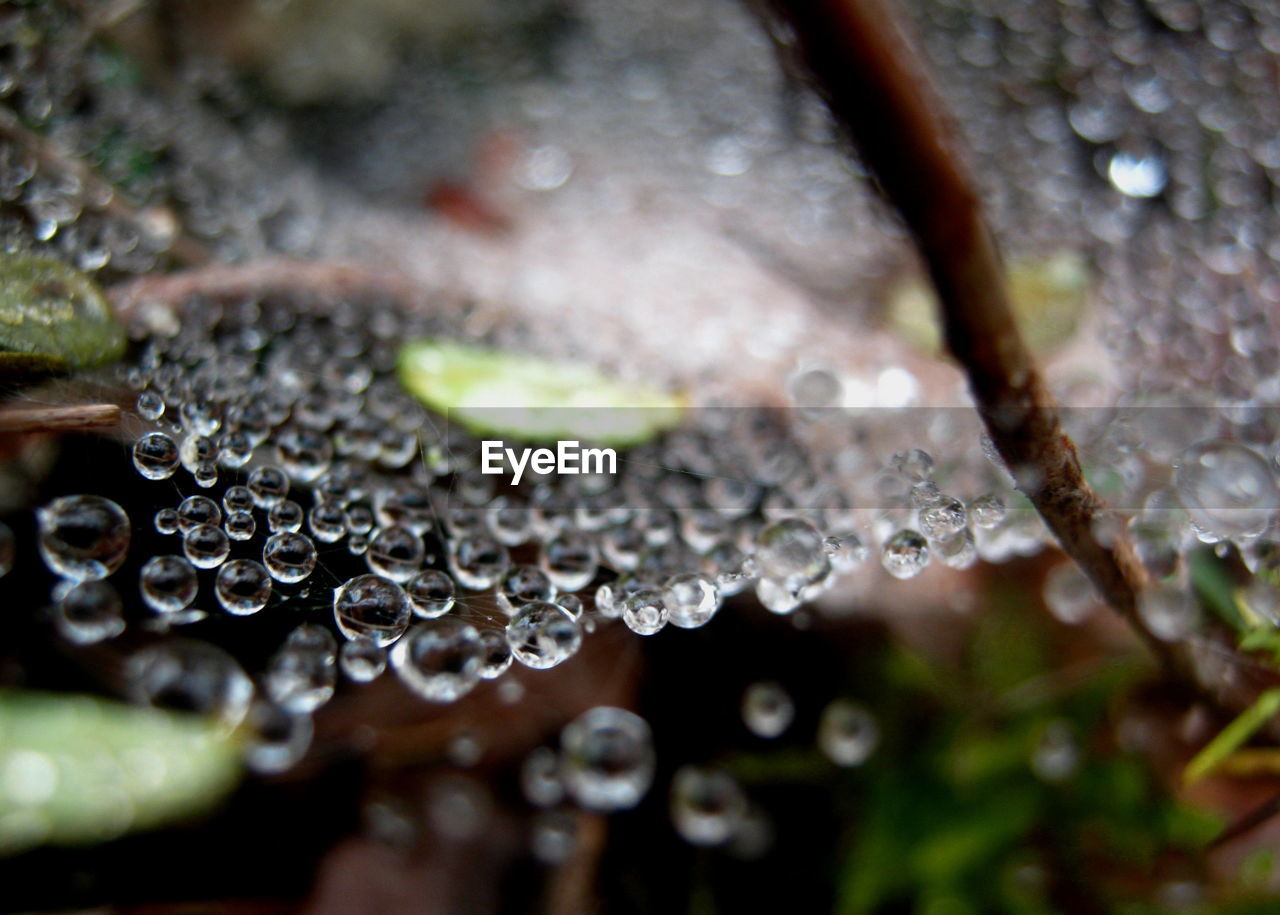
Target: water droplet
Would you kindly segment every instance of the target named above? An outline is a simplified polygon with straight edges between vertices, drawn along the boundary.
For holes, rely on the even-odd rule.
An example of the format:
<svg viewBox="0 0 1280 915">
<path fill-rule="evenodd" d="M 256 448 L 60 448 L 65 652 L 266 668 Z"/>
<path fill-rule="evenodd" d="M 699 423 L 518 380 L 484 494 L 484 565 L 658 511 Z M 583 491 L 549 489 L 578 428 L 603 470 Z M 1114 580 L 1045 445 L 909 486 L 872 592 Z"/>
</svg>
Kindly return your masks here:
<svg viewBox="0 0 1280 915">
<path fill-rule="evenodd" d="M 166 405 L 162 397 L 154 391 L 144 391 L 138 395 L 135 406 L 136 411 L 141 418 L 151 421 L 159 420 L 164 414 Z"/>
<path fill-rule="evenodd" d="M 897 452 L 891 457 L 890 466 L 901 475 L 914 482 L 925 482 L 931 478 L 934 467 L 934 461 L 931 455 L 919 448 Z"/>
<path fill-rule="evenodd" d="M 230 551 L 230 540 L 226 532 L 219 527 L 209 524 L 195 526 L 185 534 L 183 541 L 183 551 L 188 560 L 199 569 L 215 568 L 225 561 Z"/>
<path fill-rule="evenodd" d="M 522 790 L 527 801 L 532 805 L 545 808 L 552 807 L 561 802 L 565 793 L 559 770 L 560 766 L 557 754 L 548 747 L 538 747 L 526 755 L 520 770 L 520 779 Z"/>
<path fill-rule="evenodd" d="M 860 765 L 867 760 L 877 747 L 880 737 L 879 726 L 872 714 L 862 706 L 850 700 L 839 699 L 832 701 L 824 710 L 819 723 L 818 743 L 823 752 L 838 766 L 851 767 Z"/>
<path fill-rule="evenodd" d="M 393 525 L 379 530 L 370 541 L 365 556 L 366 561 L 372 571 L 396 582 L 405 582 L 414 577 L 422 566 L 425 558 L 425 546 L 421 537 L 405 527 Z"/>
<path fill-rule="evenodd" d="M 577 620 L 581 619 L 585 608 L 580 598 L 574 594 L 560 594 L 555 597 L 554 602 L 568 613 L 573 618 Z"/>
<path fill-rule="evenodd" d="M 491 537 L 485 535 L 473 534 L 453 541 L 449 554 L 450 569 L 459 584 L 471 590 L 484 590 L 494 586 L 505 573 L 510 563 L 506 548 Z"/>
<path fill-rule="evenodd" d="M 255 506 L 252 494 L 246 486 L 240 485 L 232 485 L 225 490 L 222 497 L 222 506 L 227 513 L 237 512 L 251 512 Z"/>
<path fill-rule="evenodd" d="M 1057 720 L 1049 723 L 1038 737 L 1031 753 L 1031 769 L 1042 780 L 1052 784 L 1058 784 L 1070 778 L 1078 769 L 1081 754 L 1079 745 L 1071 725 L 1065 721 Z"/>
<path fill-rule="evenodd" d="M 171 437 L 162 432 L 149 432 L 137 439 L 133 448 L 133 463 L 139 474 L 149 480 L 162 480 L 171 477 L 179 465 L 179 448 Z"/>
<path fill-rule="evenodd" d="M 1243 445 L 1223 440 L 1209 440 L 1193 446 L 1181 455 L 1175 467 L 1174 483 L 1179 497 L 1196 527 L 1222 538 L 1255 537 L 1267 529 L 1280 502 L 1280 494 L 1266 462 L 1256 453 Z"/>
<path fill-rule="evenodd" d="M 741 708 L 743 720 L 748 729 L 757 736 L 768 739 L 776 738 L 786 731 L 794 719 L 795 709 L 794 704 L 789 695 L 780 684 L 770 681 L 760 681 L 749 686 L 743 695 Z"/>
<path fill-rule="evenodd" d="M 823 548 L 828 557 L 834 571 L 843 574 L 850 573 L 867 558 L 869 551 L 857 534 L 852 532 L 848 532 L 825 538 L 823 542 Z"/>
<path fill-rule="evenodd" d="M 218 525 L 221 521 L 221 511 L 213 500 L 205 496 L 199 495 L 194 495 L 188 497 L 181 502 L 178 509 L 179 528 L 184 535 L 200 525 Z"/>
<path fill-rule="evenodd" d="M 268 528 L 273 533 L 285 532 L 294 533 L 298 532 L 301 528 L 304 517 L 303 509 L 296 501 L 285 499 L 270 508 L 268 515 Z"/>
<path fill-rule="evenodd" d="M 542 810 L 535 816 L 532 827 L 531 852 L 544 865 L 553 866 L 563 864 L 572 857 L 578 842 L 578 831 L 577 820 L 568 812 L 561 810 Z"/>
<path fill-rule="evenodd" d="M 928 563 L 930 556 L 927 542 L 921 534 L 913 530 L 903 529 L 884 542 L 881 560 L 883 568 L 896 578 L 909 579 L 920 573 Z"/>
<path fill-rule="evenodd" d="M 130 694 L 137 701 L 161 707 L 207 715 L 218 719 L 227 730 L 232 730 L 244 720 L 254 693 L 252 683 L 236 661 L 220 648 L 204 642 L 173 638 L 169 638 L 131 655 L 126 667 L 126 680 Z"/>
<path fill-rule="evenodd" d="M 1125 152 L 1118 152 L 1111 158 L 1107 168 L 1107 178 L 1115 189 L 1126 196 L 1137 198 L 1150 198 L 1158 196 L 1164 189 L 1167 183 L 1168 177 L 1163 161 L 1156 155 L 1135 156 Z"/>
<path fill-rule="evenodd" d="M 986 494 L 971 501 L 968 506 L 968 514 L 975 527 L 986 529 L 993 529 L 1002 524 L 1006 516 L 1006 508 L 1001 498 L 995 494 Z"/>
<path fill-rule="evenodd" d="M 967 522 L 967 514 L 963 504 L 958 499 L 943 495 L 918 512 L 920 531 L 930 540 L 947 540 L 965 529 Z"/>
<path fill-rule="evenodd" d="M 483 652 L 480 676 L 484 679 L 490 680 L 498 678 L 508 670 L 513 662 L 513 658 L 510 647 L 507 642 L 505 631 L 493 630 L 483 630 L 479 634 Z"/>
<path fill-rule="evenodd" d="M 1139 596 L 1138 605 L 1139 614 L 1149 630 L 1159 639 L 1169 642 L 1179 641 L 1190 635 L 1199 621 L 1199 612 L 1194 600 L 1185 590 L 1176 586 L 1159 584 L 1144 589 Z"/>
<path fill-rule="evenodd" d="M 535 601 L 550 601 L 556 592 L 546 573 L 536 566 L 521 564 L 511 567 L 503 577 L 498 587 L 498 604 L 509 617 L 515 615 L 525 604 Z"/>
<path fill-rule="evenodd" d="M 320 502 L 313 506 L 308 514 L 308 523 L 314 539 L 324 543 L 333 543 L 339 541 L 346 533 L 346 515 L 343 509 L 335 503 Z"/>
<path fill-rule="evenodd" d="M 281 467 L 291 478 L 301 483 L 312 483 L 329 468 L 333 457 L 333 445 L 327 435 L 303 427 L 293 426 L 280 432 L 276 438 L 276 448 Z"/>
<path fill-rule="evenodd" d="M 315 546 L 306 536 L 298 533 L 280 532 L 269 537 L 263 549 L 263 563 L 273 578 L 285 584 L 297 583 L 308 577 L 315 568 L 317 557 Z"/>
<path fill-rule="evenodd" d="M 662 600 L 668 611 L 668 619 L 671 624 L 680 628 L 691 629 L 705 625 L 716 613 L 720 606 L 719 590 L 713 581 L 704 574 L 694 572 L 675 575 L 667 580 L 662 593 Z"/>
<path fill-rule="evenodd" d="M 812 524 L 797 518 L 789 518 L 768 523 L 757 535 L 755 557 L 762 577 L 786 582 L 794 591 L 825 579 L 830 571 L 830 561 L 824 547 L 824 537 Z"/>
<path fill-rule="evenodd" d="M 254 772 L 263 775 L 279 774 L 288 771 L 300 762 L 310 747 L 314 731 L 310 715 L 292 712 L 276 704 L 258 700 L 252 704 L 246 721 L 243 753 L 246 765 Z"/>
<path fill-rule="evenodd" d="M 589 710 L 568 724 L 561 733 L 562 776 L 566 790 L 575 802 L 586 809 L 605 812 L 632 808 L 640 802 L 651 786 L 655 762 L 650 728 L 643 718 L 623 709 L 601 706 Z"/>
<path fill-rule="evenodd" d="M 686 765 L 677 770 L 672 781 L 670 806 L 673 825 L 684 840 L 695 846 L 713 846 L 725 843 L 733 836 L 747 810 L 747 798 L 741 787 L 732 776 L 720 770 Z"/>
<path fill-rule="evenodd" d="M 263 680 L 268 695 L 283 708 L 293 713 L 308 714 L 326 703 L 332 697 L 336 683 L 336 641 L 330 631 L 316 624 L 303 624 L 292 631 L 269 662 Z"/>
<path fill-rule="evenodd" d="M 1097 605 L 1098 599 L 1091 583 L 1075 564 L 1069 562 L 1058 565 L 1046 577 L 1043 596 L 1047 607 L 1055 618 L 1067 625 L 1077 625 L 1086 620 Z"/>
<path fill-rule="evenodd" d="M 407 628 L 411 613 L 409 601 L 400 586 L 386 578 L 372 574 L 364 574 L 347 581 L 334 592 L 334 616 L 340 630 L 346 638 L 353 640 L 366 639 L 385 647 L 400 638 Z"/>
<path fill-rule="evenodd" d="M 620 615 L 627 627 L 637 634 L 647 636 L 655 634 L 668 623 L 669 611 L 660 592 L 654 589 L 642 588 L 619 599 Z"/>
<path fill-rule="evenodd" d="M 428 569 L 411 578 L 404 586 L 414 614 L 422 618 L 434 618 L 444 615 L 453 607 L 455 599 L 455 588 L 453 580 L 445 573 L 439 570 Z"/>
<path fill-rule="evenodd" d="M 227 515 L 224 525 L 224 529 L 230 539 L 237 541 L 246 541 L 252 539 L 256 531 L 256 521 L 249 511 L 232 511 Z"/>
<path fill-rule="evenodd" d="M 452 702 L 471 691 L 479 681 L 484 652 L 477 630 L 473 626 L 453 617 L 444 617 L 416 623 L 395 645 L 390 654 L 392 666 L 404 684 L 423 699 L 435 702 Z"/>
<path fill-rule="evenodd" d="M 69 642 L 81 645 L 92 644 L 113 638 L 125 630 L 121 598 L 111 585 L 101 580 L 88 580 L 76 583 L 65 592 L 56 603 L 54 621 L 60 635 Z"/>
<path fill-rule="evenodd" d="M 563 532 L 542 546 L 539 558 L 539 564 L 555 587 L 563 591 L 577 591 L 589 585 L 599 569 L 598 551 L 590 538 L 574 532 Z"/>
<path fill-rule="evenodd" d="M 287 475 L 279 468 L 268 464 L 254 469 L 250 474 L 246 484 L 257 507 L 267 509 L 283 500 L 289 493 L 289 481 Z"/>
<path fill-rule="evenodd" d="M 154 525 L 157 532 L 163 535 L 171 535 L 177 533 L 180 525 L 180 519 L 177 511 L 172 508 L 164 508 L 157 511 L 154 517 Z"/>
<path fill-rule="evenodd" d="M 139 583 L 142 599 L 156 612 L 162 614 L 174 614 L 190 606 L 198 591 L 198 582 L 195 568 L 185 558 L 170 555 L 153 557 L 145 563 L 140 572 Z"/>
<path fill-rule="evenodd" d="M 37 511 L 39 551 L 47 566 L 57 575 L 76 580 L 104 578 L 118 569 L 125 559 L 130 541 L 130 525 L 128 516 L 115 502 L 96 495 L 73 495 L 58 498 Z"/>
<path fill-rule="evenodd" d="M 559 606 L 545 601 L 532 601 L 522 607 L 506 626 L 506 640 L 514 657 L 524 665 L 536 669 L 547 669 L 558 665 L 574 655 L 582 643 L 581 625 Z"/>
<path fill-rule="evenodd" d="M 387 664 L 387 652 L 374 641 L 367 639 L 359 639 L 344 642 L 339 651 L 339 664 L 344 675 L 353 682 L 362 683 L 370 682 L 383 674 Z"/>
<path fill-rule="evenodd" d="M 272 590 L 271 578 L 262 564 L 252 560 L 237 559 L 224 563 L 216 576 L 215 589 L 217 599 L 228 613 L 239 616 L 250 615 L 263 609 L 271 596 Z"/>
</svg>

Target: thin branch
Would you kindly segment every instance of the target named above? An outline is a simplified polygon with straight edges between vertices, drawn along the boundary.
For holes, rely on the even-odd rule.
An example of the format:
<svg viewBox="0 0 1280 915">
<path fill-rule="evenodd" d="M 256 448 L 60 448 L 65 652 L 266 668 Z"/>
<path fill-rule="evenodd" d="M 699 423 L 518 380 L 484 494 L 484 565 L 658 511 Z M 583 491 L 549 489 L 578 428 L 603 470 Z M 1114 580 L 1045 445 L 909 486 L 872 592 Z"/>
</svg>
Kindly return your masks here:
<svg viewBox="0 0 1280 915">
<path fill-rule="evenodd" d="M 154 220 L 145 210 L 127 199 L 120 191 L 100 177 L 80 159 L 61 149 L 48 138 L 24 126 L 11 110 L 0 106 L 0 140 L 10 143 L 32 156 L 41 167 L 50 172 L 74 177 L 84 192 L 85 204 L 88 209 L 129 223 L 148 236 L 155 238 Z M 213 253 L 207 246 L 184 233 L 180 226 L 174 228 L 165 252 L 180 263 L 187 265 L 205 264 L 215 259 Z"/>
<path fill-rule="evenodd" d="M 118 315 L 127 322 L 144 320 L 152 307 L 170 311 L 192 296 L 201 295 L 217 300 L 246 297 L 304 294 L 332 300 L 359 298 L 370 296 L 383 297 L 404 304 L 425 306 L 425 291 L 400 273 L 349 263 L 274 259 L 243 265 L 213 265 L 171 274 L 147 276 L 116 285 L 107 291 Z"/>
<path fill-rule="evenodd" d="M 65 432 L 112 427 L 120 422 L 121 408 L 114 404 L 87 404 L 74 406 L 16 409 L 0 409 L 0 433 Z"/>
<path fill-rule="evenodd" d="M 784 25 L 784 43 L 806 64 L 836 116 L 912 234 L 937 290 L 946 346 L 965 371 L 976 407 L 999 453 L 1052 532 L 1105 598 L 1130 624 L 1169 669 L 1186 672 L 1184 654 L 1155 636 L 1137 613 L 1137 599 L 1147 575 L 1129 542 L 1121 535 L 1100 541 L 1093 524 L 1104 506 L 1084 479 L 1075 447 L 1061 427 L 1058 410 L 1015 323 L 995 242 L 984 220 L 977 185 L 965 166 L 954 127 L 921 59 L 900 27 L 896 11 L 884 0 L 771 0 Z"/>
</svg>

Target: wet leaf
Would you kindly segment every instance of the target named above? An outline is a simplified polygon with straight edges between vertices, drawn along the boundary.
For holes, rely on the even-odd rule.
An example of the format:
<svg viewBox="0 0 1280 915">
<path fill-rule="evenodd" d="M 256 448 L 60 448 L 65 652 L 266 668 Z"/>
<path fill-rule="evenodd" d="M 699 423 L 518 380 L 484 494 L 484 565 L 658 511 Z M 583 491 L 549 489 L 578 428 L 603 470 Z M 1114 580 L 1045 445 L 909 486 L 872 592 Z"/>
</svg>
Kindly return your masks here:
<svg viewBox="0 0 1280 915">
<path fill-rule="evenodd" d="M 10 369 L 24 366 L 84 368 L 118 359 L 124 352 L 126 341 L 124 329 L 116 319 L 103 293 L 88 276 L 57 260 L 24 254 L 0 255 L 0 345 Z"/>
<path fill-rule="evenodd" d="M 0 690 L 0 854 L 11 854 L 44 844 L 74 845 L 106 841 L 130 832 L 182 820 L 206 811 L 234 787 L 239 777 L 239 756 L 234 741 L 215 722 L 193 716 L 131 706 L 82 695 Z"/>
<path fill-rule="evenodd" d="M 422 402 L 478 435 L 501 435 L 532 442 L 572 440 L 619 447 L 637 445 L 679 422 L 685 405 L 681 397 L 605 376 L 586 365 L 558 363 L 544 358 L 510 353 L 448 341 L 425 339 L 408 344 L 401 350 L 398 368 L 401 383 Z"/>
</svg>

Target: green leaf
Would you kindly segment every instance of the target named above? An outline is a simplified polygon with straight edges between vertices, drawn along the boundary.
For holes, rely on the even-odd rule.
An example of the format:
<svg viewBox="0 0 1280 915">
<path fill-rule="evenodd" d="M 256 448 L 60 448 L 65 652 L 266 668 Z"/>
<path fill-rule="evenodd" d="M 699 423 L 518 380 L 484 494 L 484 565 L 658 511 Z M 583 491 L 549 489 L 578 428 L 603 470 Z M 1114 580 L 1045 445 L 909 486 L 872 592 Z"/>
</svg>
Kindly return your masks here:
<svg viewBox="0 0 1280 915">
<path fill-rule="evenodd" d="M 1220 765 L 1270 719 L 1280 712 L 1280 687 L 1263 692 L 1256 701 L 1229 724 L 1216 736 L 1188 763 L 1183 775 L 1184 785 L 1194 783 Z"/>
<path fill-rule="evenodd" d="M 234 787 L 239 777 L 239 755 L 234 741 L 217 722 L 193 716 L 131 706 L 83 695 L 0 690 L 0 854 L 11 854 L 44 844 L 74 845 L 102 842 L 130 832 L 182 820 L 206 811 Z"/>
<path fill-rule="evenodd" d="M 682 397 L 608 378 L 586 365 L 569 365 L 538 357 L 508 353 L 449 341 L 426 339 L 406 344 L 400 352 L 398 371 L 401 383 L 422 402 L 479 435 L 504 435 L 532 442 L 575 440 L 604 445 L 627 446 L 644 443 L 662 430 L 679 422 L 685 405 Z"/>
<path fill-rule="evenodd" d="M 23 254 L 0 255 L 0 351 L 28 358 L 33 357 L 72 368 L 83 368 L 112 361 L 124 354 L 126 335 L 101 290 L 88 276 L 55 259 Z"/>
</svg>

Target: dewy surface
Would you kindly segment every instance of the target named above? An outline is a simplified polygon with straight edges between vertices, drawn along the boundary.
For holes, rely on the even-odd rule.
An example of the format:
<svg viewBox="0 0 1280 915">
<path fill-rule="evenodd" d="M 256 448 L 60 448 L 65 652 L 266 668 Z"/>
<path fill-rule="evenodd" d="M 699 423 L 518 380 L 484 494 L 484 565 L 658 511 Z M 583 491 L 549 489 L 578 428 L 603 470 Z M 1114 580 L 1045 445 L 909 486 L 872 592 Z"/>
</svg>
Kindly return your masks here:
<svg viewBox="0 0 1280 915">
<path fill-rule="evenodd" d="M 313 42 L 337 21 L 285 29 L 292 4 L 260 4 L 258 27 L 276 37 L 249 51 L 212 29 L 207 56 L 180 54 L 158 80 L 108 41 L 73 47 L 59 38 L 80 21 L 73 7 L 47 2 L 0 12 L 0 236 L 7 250 L 53 253 L 110 285 L 208 258 L 237 267 L 275 256 L 352 260 L 407 279 L 414 301 L 317 289 L 193 293 L 134 312 L 136 344 L 126 363 L 91 380 L 135 403 L 123 448 L 147 495 L 117 503 L 87 484 L 25 508 L 27 541 L 0 522 L 0 576 L 19 562 L 44 563 L 32 606 L 50 606 L 57 635 L 71 646 L 122 646 L 121 691 L 140 703 L 179 705 L 256 733 L 244 757 L 261 774 L 285 773 L 305 758 L 317 716 L 335 697 L 393 677 L 415 703 L 454 704 L 492 680 L 509 705 L 610 631 L 647 644 L 725 622 L 724 601 L 742 593 L 799 627 L 854 611 L 849 594 L 910 595 L 922 581 L 951 592 L 965 569 L 1040 553 L 1048 538 L 982 437 L 959 376 L 901 328 L 918 275 L 903 236 L 846 154 L 819 102 L 783 75 L 766 29 L 737 3 L 579 0 L 536 52 L 495 45 L 451 64 L 450 49 L 427 42 L 358 71 L 378 105 L 323 104 L 350 87 Z M 1280 17 L 1263 3 L 915 2 L 907 9 L 982 180 L 1028 328 L 1051 327 L 1041 354 L 1066 416 L 1089 473 L 1160 584 L 1142 598 L 1142 619 L 1163 640 L 1195 638 L 1200 624 L 1187 566 L 1205 543 L 1260 573 L 1276 573 L 1277 445 L 1280 106 L 1271 75 L 1280 45 Z M 692 406 L 682 428 L 621 454 L 617 479 L 528 476 L 518 488 L 477 472 L 478 442 L 415 402 L 393 373 L 400 344 L 424 336 L 458 338 L 688 391 Z M 633 713 L 602 705 L 568 723 L 555 750 L 529 754 L 522 783 L 530 804 L 605 812 L 636 806 L 656 779 L 651 727 Z M 822 754 L 839 768 L 863 766 L 883 739 L 876 713 L 850 698 L 799 710 L 784 687 L 763 679 L 741 699 L 747 730 L 773 740 L 804 714 Z M 760 829 L 760 815 L 731 776 L 691 764 L 673 777 L 672 820 L 686 842 L 717 845 Z M 1097 599 L 1073 569 L 1054 569 L 1043 591 L 1056 620 L 1075 626 L 1090 616 Z M 1036 773 L 1053 782 L 1079 762 L 1074 735 L 1057 727 L 1037 738 Z M 541 861 L 563 861 L 575 828 L 549 809 L 532 842 Z M 233 626 L 259 627 L 265 642 L 252 658 L 218 648 Z M 1274 617 L 1275 587 L 1258 577 L 1249 598 Z M 221 55 L 240 61 L 272 103 L 262 105 Z M 450 789 L 451 830 L 473 795 Z M 149 40 L 124 28 L 109 35 L 136 52 Z M 84 161 L 118 188 L 114 196 L 75 163 Z M 1054 311 L 1061 289 L 1080 314 Z M 908 617 L 912 597 L 885 601 Z"/>
</svg>

